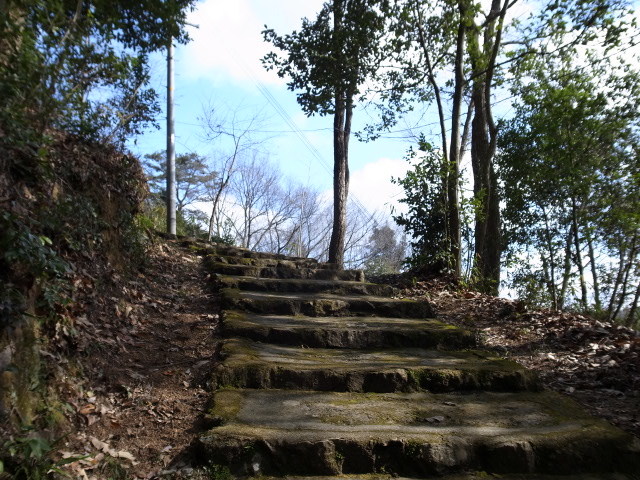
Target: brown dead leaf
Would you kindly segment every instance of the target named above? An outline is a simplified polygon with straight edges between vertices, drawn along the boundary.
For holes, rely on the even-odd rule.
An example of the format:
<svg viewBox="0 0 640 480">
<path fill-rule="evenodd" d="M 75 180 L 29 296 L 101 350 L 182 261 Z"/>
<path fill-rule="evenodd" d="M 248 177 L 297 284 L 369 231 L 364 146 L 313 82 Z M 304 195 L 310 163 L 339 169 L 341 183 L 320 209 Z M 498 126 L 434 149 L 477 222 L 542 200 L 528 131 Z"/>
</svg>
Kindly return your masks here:
<svg viewBox="0 0 640 480">
<path fill-rule="evenodd" d="M 88 415 L 96 411 L 96 405 L 92 403 L 90 403 L 85 405 L 77 412 L 83 415 Z"/>
</svg>

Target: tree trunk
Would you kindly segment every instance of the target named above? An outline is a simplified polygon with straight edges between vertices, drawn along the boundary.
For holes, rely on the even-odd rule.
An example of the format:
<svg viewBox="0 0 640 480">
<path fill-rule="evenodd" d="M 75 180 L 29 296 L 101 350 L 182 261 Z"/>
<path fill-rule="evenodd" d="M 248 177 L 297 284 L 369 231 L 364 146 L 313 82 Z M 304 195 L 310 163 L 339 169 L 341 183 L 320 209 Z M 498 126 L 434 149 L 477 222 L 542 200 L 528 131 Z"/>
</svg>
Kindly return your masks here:
<svg viewBox="0 0 640 480">
<path fill-rule="evenodd" d="M 335 105 L 333 134 L 334 152 L 334 199 L 333 228 L 329 248 L 329 262 L 342 267 L 344 263 L 344 251 L 346 227 L 346 216 L 349 180 L 348 155 L 348 146 L 353 108 L 353 95 L 342 86 L 337 85 L 335 92 Z M 334 38 L 335 42 L 334 53 L 337 57 L 341 57 L 341 47 L 338 33 L 341 28 L 344 9 L 344 0 L 334 0 L 334 13 L 333 17 L 334 27 Z"/>
<path fill-rule="evenodd" d="M 495 151 L 495 133 L 491 131 L 487 101 L 485 81 L 479 81 L 474 84 L 473 90 L 474 118 L 472 124 L 472 131 L 471 156 L 474 179 L 474 195 L 476 203 L 474 275 L 477 289 L 487 294 L 497 295 L 499 286 L 500 264 L 500 217 L 499 202 L 497 190 L 497 178 L 493 165 L 493 158 Z"/>
<path fill-rule="evenodd" d="M 218 212 L 220 197 L 222 192 L 222 188 L 216 192 L 213 203 L 211 217 L 210 215 L 207 240 L 210 242 L 212 241 L 213 237 L 214 224 L 217 225 L 217 233 L 219 237 L 219 218 L 216 222 Z"/>
<path fill-rule="evenodd" d="M 347 203 L 349 183 L 348 148 L 352 110 L 351 104 L 347 101 L 348 107 L 344 107 L 345 102 L 336 100 L 336 112 L 334 116 L 334 212 L 333 227 L 329 250 L 329 262 L 342 267 L 344 262 L 344 251 L 345 243 Z"/>
<path fill-rule="evenodd" d="M 547 286 L 552 300 L 552 307 L 554 310 L 558 310 L 558 298 L 556 280 L 556 273 L 555 252 L 551 238 L 551 236 L 548 215 L 546 209 L 542 205 L 542 210 L 545 222 L 545 237 L 546 245 L 549 255 L 550 278 Z"/>
<path fill-rule="evenodd" d="M 602 305 L 600 291 L 600 285 L 598 275 L 596 262 L 595 253 L 592 236 L 588 228 L 587 228 L 586 232 L 586 236 L 588 248 L 589 255 L 590 259 L 591 271 L 593 279 L 594 299 L 596 312 L 600 312 L 602 309 Z"/>
<path fill-rule="evenodd" d="M 558 303 L 558 307 L 561 311 L 564 307 L 566 298 L 566 294 L 568 287 L 569 279 L 571 272 L 571 244 L 573 236 L 573 223 L 572 223 L 566 238 L 564 262 L 563 277 L 562 285 Z"/>
<path fill-rule="evenodd" d="M 460 170 L 460 120 L 465 80 L 463 66 L 466 26 L 467 6 L 464 1 L 460 1 L 458 5 L 460 18 L 458 28 L 456 45 L 454 89 L 452 109 L 450 144 L 449 153 L 449 164 L 447 170 L 447 216 L 449 252 L 451 259 L 451 266 L 456 277 L 461 277 L 461 239 L 460 218 L 458 194 L 458 185 Z"/>
<path fill-rule="evenodd" d="M 635 321 L 635 317 L 639 300 L 640 300 L 640 282 L 636 289 L 633 302 L 632 303 L 626 321 L 626 325 L 633 328 L 637 322 Z"/>
<path fill-rule="evenodd" d="M 491 103 L 491 92 L 496 60 L 500 46 L 504 20 L 509 4 L 506 0 L 501 7 L 501 0 L 492 0 L 491 9 L 486 24 L 482 27 L 475 26 L 470 32 L 469 51 L 472 68 L 471 74 L 473 79 L 472 94 L 474 109 L 474 116 L 472 124 L 472 137 L 471 154 L 474 179 L 474 195 L 476 202 L 474 270 L 477 288 L 486 293 L 497 295 L 499 286 L 501 245 L 500 236 L 500 213 L 498 193 L 498 183 L 493 164 L 496 147 L 498 130 L 493 119 Z M 479 36 L 483 28 L 483 44 Z"/>
<path fill-rule="evenodd" d="M 618 269 L 612 292 L 609 301 L 609 305 L 607 311 L 607 318 L 609 321 L 613 320 L 613 316 L 616 296 L 624 275 L 624 259 L 626 255 L 626 250 L 624 242 L 620 241 L 619 256 L 619 262 Z"/>
<path fill-rule="evenodd" d="M 582 259 L 577 212 L 577 207 L 575 199 L 572 199 L 572 211 L 573 233 L 573 238 L 576 257 L 576 265 L 578 269 L 580 286 L 581 288 L 581 302 L 583 310 L 587 310 L 587 290 Z"/>
<path fill-rule="evenodd" d="M 624 277 L 622 283 L 622 289 L 616 309 L 611 320 L 615 320 L 618 316 L 624 304 L 625 299 L 627 295 L 627 291 L 629 280 L 629 276 L 633 265 L 637 250 L 636 247 L 637 239 L 637 235 L 634 235 L 629 253 L 627 264 L 625 266 Z"/>
</svg>

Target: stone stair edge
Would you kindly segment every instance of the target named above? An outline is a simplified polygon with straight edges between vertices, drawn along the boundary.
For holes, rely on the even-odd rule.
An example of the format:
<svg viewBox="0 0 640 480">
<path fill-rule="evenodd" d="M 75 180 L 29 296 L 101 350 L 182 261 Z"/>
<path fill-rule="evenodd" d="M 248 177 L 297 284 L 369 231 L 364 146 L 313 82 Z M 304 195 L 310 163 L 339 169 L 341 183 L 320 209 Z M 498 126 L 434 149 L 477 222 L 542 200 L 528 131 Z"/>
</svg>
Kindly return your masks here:
<svg viewBox="0 0 640 480">
<path fill-rule="evenodd" d="M 303 278 L 325 280 L 349 280 L 359 282 L 365 282 L 365 276 L 363 270 L 345 270 L 333 268 L 317 268 L 301 267 L 297 268 L 282 265 L 276 266 L 245 265 L 225 263 L 221 263 L 210 261 L 210 257 L 204 257 L 204 267 L 211 273 L 220 273 L 228 275 L 267 278 L 290 279 Z"/>
<path fill-rule="evenodd" d="M 217 280 L 215 279 L 234 281 L 232 280 L 244 281 L 261 280 L 259 281 L 284 283 L 288 282 L 318 284 L 333 283 L 340 285 L 352 285 L 357 286 L 362 285 L 369 286 L 373 285 L 378 286 L 389 286 L 382 283 L 377 283 L 368 281 L 340 280 L 314 279 L 315 278 L 290 278 L 258 277 L 235 275 L 214 272 L 212 275 L 212 280 Z M 395 291 L 399 290 L 391 286 Z"/>
<path fill-rule="evenodd" d="M 228 420 L 198 438 L 201 454 L 212 461 L 224 461 L 234 472 L 243 474 L 260 473 L 268 475 L 279 474 L 338 475 L 351 472 L 378 472 L 382 469 L 403 476 L 420 478 L 425 474 L 438 475 L 460 473 L 470 470 L 480 470 L 495 473 L 555 473 L 566 474 L 604 472 L 634 473 L 640 470 L 640 460 L 637 440 L 600 420 L 588 416 L 552 430 L 528 427 L 486 434 L 476 429 L 468 432 L 427 429 L 421 433 L 407 432 L 408 427 L 373 431 L 369 428 L 345 434 L 347 426 L 332 431 L 327 427 L 306 429 L 285 419 L 280 428 L 268 425 L 249 425 Z M 300 457 L 311 461 L 300 467 Z M 252 416 L 256 415 L 254 405 L 250 408 Z M 297 409 L 292 403 L 287 409 Z"/>
<path fill-rule="evenodd" d="M 433 306 L 430 302 L 404 298 L 383 297 L 370 295 L 349 295 L 325 293 L 291 293 L 287 294 L 279 293 L 243 291 L 235 288 L 220 288 L 219 293 L 223 301 L 223 309 L 243 309 L 254 313 L 323 316 L 344 316 L 350 313 L 356 313 L 360 315 L 370 315 L 379 310 L 382 316 L 393 314 L 398 317 L 409 318 L 432 318 L 436 316 Z"/>
<path fill-rule="evenodd" d="M 324 391 L 374 392 L 379 393 L 429 391 L 435 392 L 484 390 L 491 391 L 540 391 L 542 386 L 536 374 L 515 362 L 496 356 L 490 352 L 475 350 L 443 350 L 407 347 L 358 349 L 313 348 L 257 342 L 244 338 L 228 338 L 222 343 L 221 354 L 222 362 L 212 371 L 211 384 L 216 387 L 229 386 L 244 388 L 287 389 L 306 389 Z"/>
<path fill-rule="evenodd" d="M 280 477 L 265 476 L 251 477 L 247 477 L 246 480 L 433 480 L 437 478 L 439 480 L 639 480 L 640 476 L 636 476 L 632 477 L 624 474 L 602 474 L 562 475 L 513 474 L 490 474 L 486 472 L 469 472 L 464 474 L 456 475 L 420 477 L 400 477 L 396 475 L 384 474 L 343 474 L 339 476 L 294 476 L 288 475 Z"/>
<path fill-rule="evenodd" d="M 222 331 L 227 336 L 237 336 L 267 343 L 295 345 L 322 348 L 356 348 L 403 347 L 440 348 L 446 350 L 457 348 L 473 348 L 476 344 L 475 332 L 448 324 L 436 319 L 413 319 L 373 317 L 323 317 L 268 315 L 254 314 L 239 310 L 221 310 Z"/>
</svg>

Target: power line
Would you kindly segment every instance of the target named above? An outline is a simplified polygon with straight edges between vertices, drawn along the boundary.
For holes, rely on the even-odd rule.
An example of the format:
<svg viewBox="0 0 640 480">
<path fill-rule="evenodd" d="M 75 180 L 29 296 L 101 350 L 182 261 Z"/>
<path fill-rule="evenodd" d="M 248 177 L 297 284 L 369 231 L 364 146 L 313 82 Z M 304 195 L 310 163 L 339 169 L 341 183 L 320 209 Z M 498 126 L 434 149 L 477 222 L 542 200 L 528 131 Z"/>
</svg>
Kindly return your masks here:
<svg viewBox="0 0 640 480">
<path fill-rule="evenodd" d="M 333 170 L 318 150 L 308 139 L 304 133 L 291 118 L 283 107 L 267 88 L 254 74 L 245 64 L 240 62 L 238 55 L 235 55 L 236 62 L 240 65 L 251 78 L 259 92 L 265 97 L 271 106 L 275 109 L 278 114 L 291 129 L 308 151 L 317 159 L 328 174 L 333 176 Z M 370 215 L 366 207 L 360 201 L 352 192 L 351 197 L 353 202 L 363 215 L 368 216 Z"/>
<path fill-rule="evenodd" d="M 310 142 L 306 136 L 298 127 L 290 117 L 286 111 L 268 89 L 252 75 L 257 88 L 276 110 L 276 111 L 281 117 L 292 129 L 305 146 L 320 163 L 327 172 L 331 175 L 333 175 L 333 170 L 323 157 L 316 147 Z M 351 196 L 354 203 L 364 216 L 368 216 L 369 214 L 366 208 L 353 193 Z"/>
</svg>

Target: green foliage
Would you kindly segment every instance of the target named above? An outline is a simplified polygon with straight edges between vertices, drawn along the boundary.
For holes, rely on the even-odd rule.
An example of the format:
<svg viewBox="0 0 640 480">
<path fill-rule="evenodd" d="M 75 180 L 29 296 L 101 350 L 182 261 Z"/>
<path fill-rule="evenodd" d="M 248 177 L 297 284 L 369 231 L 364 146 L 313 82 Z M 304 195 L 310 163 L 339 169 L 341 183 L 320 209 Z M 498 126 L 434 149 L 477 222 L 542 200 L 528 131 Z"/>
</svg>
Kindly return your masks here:
<svg viewBox="0 0 640 480">
<path fill-rule="evenodd" d="M 55 461 L 52 456 L 56 442 L 52 443 L 30 428 L 24 428 L 21 436 L 6 440 L 0 447 L 0 453 L 4 458 L 0 460 L 0 473 L 4 472 L 10 474 L 13 480 L 42 480 L 51 478 L 51 473 L 56 473 L 63 476 L 67 476 L 61 467 L 77 461 L 85 457 L 71 457 Z"/>
<path fill-rule="evenodd" d="M 213 183 L 218 175 L 210 169 L 205 158 L 195 153 L 180 154 L 175 157 L 176 179 L 176 205 L 179 212 L 196 202 L 209 200 L 209 193 L 211 192 Z M 157 152 L 146 156 L 144 166 L 147 171 L 150 190 L 165 202 L 166 196 L 166 156 L 164 152 Z"/>
<path fill-rule="evenodd" d="M 46 143 L 45 131 L 52 128 L 94 137 L 121 141 L 152 123 L 159 110 L 155 92 L 147 86 L 149 79 L 148 54 L 165 47 L 170 36 L 181 42 L 189 40 L 184 32 L 187 11 L 192 8 L 195 0 L 178 0 L 173 2 L 139 1 L 128 0 L 81 2 L 69 0 L 14 0 L 0 3 L 0 98 L 4 99 L 0 113 L 0 125 L 3 131 L 0 147 L 16 149 L 29 156 Z"/>
<path fill-rule="evenodd" d="M 405 238 L 396 239 L 396 232 L 386 224 L 381 227 L 374 227 L 373 232 L 369 240 L 368 257 L 364 265 L 364 269 L 367 276 L 372 276 L 399 273 L 402 267 L 407 252 L 407 246 Z"/>
<path fill-rule="evenodd" d="M 143 207 L 143 212 L 135 218 L 139 229 L 151 231 L 166 231 L 166 206 L 163 200 L 157 195 L 150 195 L 145 201 Z M 208 220 L 207 214 L 197 209 L 185 209 L 176 211 L 176 234 L 182 236 L 187 236 L 197 238 L 205 238 L 209 235 L 205 227 Z M 233 238 L 228 230 L 225 230 L 222 237 L 216 237 L 211 241 L 229 244 L 233 244 Z"/>
<path fill-rule="evenodd" d="M 101 477 L 110 480 L 127 480 L 133 478 L 125 467 L 122 464 L 118 459 L 112 458 L 107 457 L 100 467 L 99 470 Z"/>
<path fill-rule="evenodd" d="M 68 268 L 67 263 L 60 259 L 52 247 L 52 240 L 47 236 L 34 233 L 33 228 L 37 222 L 21 219 L 9 212 L 3 212 L 0 216 L 0 226 L 4 232 L 0 240 L 0 249 L 3 253 L 2 261 L 6 264 L 17 265 L 19 269 L 33 275 L 53 277 L 63 274 Z"/>
<path fill-rule="evenodd" d="M 227 466 L 225 466 L 214 464 L 210 464 L 204 468 L 205 473 L 210 480 L 233 480 L 234 477 Z"/>
<path fill-rule="evenodd" d="M 210 241 L 215 243 L 219 243 L 232 246 L 235 245 L 235 237 L 233 234 L 233 222 L 227 218 L 223 223 L 220 236 L 215 234 L 212 236 Z"/>
<path fill-rule="evenodd" d="M 638 128 L 640 124 L 640 112 L 632 99 L 640 95 L 640 75 L 623 63 L 618 68 L 611 62 L 593 62 L 589 69 L 573 69 L 569 58 L 541 63 L 531 73 L 533 81 L 520 83 L 518 92 L 521 96 L 514 119 L 503 126 L 498 161 L 505 191 L 504 230 L 509 243 L 508 257 L 512 262 L 535 251 L 534 260 L 521 265 L 512 280 L 513 284 L 535 303 L 543 303 L 558 308 L 577 303 L 580 309 L 604 310 L 607 304 L 611 318 L 617 317 L 616 306 L 633 304 L 632 292 L 624 285 L 637 283 L 637 272 L 626 267 L 635 261 L 634 245 L 640 233 L 640 186 L 638 179 L 640 165 Z M 581 292 L 574 298 L 574 290 Z"/>
<path fill-rule="evenodd" d="M 383 13 L 389 9 L 389 2 L 385 0 L 368 1 L 362 0 L 351 1 L 336 0 L 325 3 L 314 22 L 303 18 L 301 30 L 280 37 L 272 28 L 262 31 L 264 39 L 286 55 L 282 56 L 275 52 L 270 52 L 261 60 L 267 70 L 275 69 L 280 77 L 289 79 L 288 86 L 291 91 L 298 91 L 297 101 L 308 116 L 316 114 L 325 115 L 334 113 L 336 96 L 342 96 L 346 102 L 361 93 L 361 88 L 365 81 L 374 77 L 382 60 L 382 51 L 380 39 L 384 33 L 385 18 Z M 337 15 L 339 27 L 334 21 Z"/>
<path fill-rule="evenodd" d="M 9 212 L 3 212 L 0 216 L 0 253 L 0 270 L 7 272 L 11 270 L 15 272 L 11 280 L 5 278 L 0 287 L 0 329 L 14 323 L 20 316 L 25 308 L 24 299 L 22 292 L 23 282 L 29 282 L 31 278 L 37 278 L 43 288 L 42 302 L 49 308 L 66 298 L 61 278 L 69 269 L 69 264 L 59 256 L 53 248 L 53 241 L 48 237 L 38 233 L 38 223 L 34 220 L 25 220 Z"/>
<path fill-rule="evenodd" d="M 404 189 L 404 197 L 398 201 L 408 206 L 408 213 L 394 216 L 396 223 L 402 227 L 411 238 L 412 254 L 408 261 L 410 267 L 424 269 L 430 272 L 435 273 L 446 271 L 451 265 L 451 260 L 448 255 L 446 232 L 446 195 L 444 191 L 443 180 L 446 174 L 443 160 L 439 152 L 422 138 L 419 144 L 419 152 L 411 148 L 407 156 L 407 160 L 416 162 L 412 170 L 408 172 L 404 179 L 395 178 L 391 181 Z"/>
</svg>

